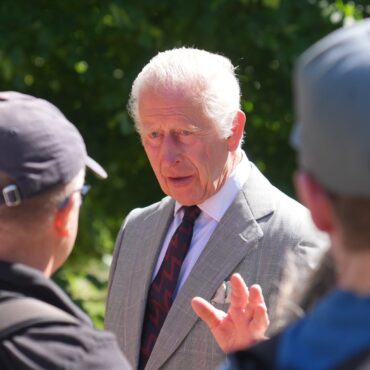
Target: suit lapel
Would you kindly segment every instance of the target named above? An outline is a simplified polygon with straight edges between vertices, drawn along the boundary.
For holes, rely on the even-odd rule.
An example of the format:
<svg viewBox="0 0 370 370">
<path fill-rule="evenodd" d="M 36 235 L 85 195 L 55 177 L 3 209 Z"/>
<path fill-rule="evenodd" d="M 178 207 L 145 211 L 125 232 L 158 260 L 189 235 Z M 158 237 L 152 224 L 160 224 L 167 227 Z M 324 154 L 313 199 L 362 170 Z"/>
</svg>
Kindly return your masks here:
<svg viewBox="0 0 370 370">
<path fill-rule="evenodd" d="M 142 324 L 145 311 L 147 294 L 151 281 L 152 274 L 158 257 L 165 234 L 173 217 L 174 202 L 168 198 L 165 199 L 157 210 L 148 215 L 139 225 L 133 224 L 133 228 L 129 235 L 125 235 L 125 244 L 131 249 L 126 249 L 121 253 L 122 259 L 118 262 L 121 274 L 118 280 L 128 282 L 124 285 L 119 285 L 121 290 L 111 295 L 122 297 L 121 307 L 120 312 L 124 312 L 123 322 L 125 323 L 124 332 L 124 343 L 125 353 L 135 369 L 138 364 L 138 358 L 140 347 Z"/>
<path fill-rule="evenodd" d="M 247 182 L 223 217 L 192 270 L 187 280 L 176 298 L 163 326 L 147 365 L 147 369 L 159 369 L 176 350 L 198 320 L 191 307 L 191 299 L 196 296 L 200 296 L 209 301 L 223 281 L 230 276 L 239 263 L 258 248 L 258 240 L 263 237 L 263 231 L 256 220 L 273 212 L 273 206 L 270 197 L 266 197 L 267 192 L 271 192 L 272 186 L 253 164 L 251 173 Z M 251 266 L 247 266 L 248 270 L 253 271 L 257 268 L 251 261 Z"/>
</svg>

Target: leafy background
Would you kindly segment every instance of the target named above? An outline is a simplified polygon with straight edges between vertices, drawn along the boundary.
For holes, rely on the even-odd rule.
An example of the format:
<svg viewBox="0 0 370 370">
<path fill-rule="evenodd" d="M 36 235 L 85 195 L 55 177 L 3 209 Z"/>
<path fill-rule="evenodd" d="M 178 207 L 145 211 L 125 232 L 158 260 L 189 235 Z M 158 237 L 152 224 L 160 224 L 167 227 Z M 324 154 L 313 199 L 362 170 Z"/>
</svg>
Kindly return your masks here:
<svg viewBox="0 0 370 370">
<path fill-rule="evenodd" d="M 86 141 L 89 153 L 106 167 L 111 177 L 104 182 L 88 177 L 93 188 L 82 210 L 79 236 L 76 247 L 70 259 L 54 278 L 93 319 L 97 327 L 102 327 L 109 265 L 116 235 L 123 219 L 130 209 L 147 205 L 161 198 L 162 194 L 150 168 L 126 110 L 126 105 L 131 84 L 139 71 L 158 51 L 181 46 L 192 46 L 223 54 L 237 66 L 243 94 L 242 106 L 248 117 L 245 146 L 249 156 L 276 186 L 293 196 L 291 177 L 294 167 L 294 155 L 288 144 L 289 132 L 293 121 L 291 87 L 291 73 L 295 58 L 311 44 L 332 30 L 370 15 L 369 1 L 315 0 L 127 0 L 34 1 L 16 0 L 2 0 L 0 4 L 0 90 L 16 90 L 45 98 L 56 104 L 81 131 Z"/>
</svg>

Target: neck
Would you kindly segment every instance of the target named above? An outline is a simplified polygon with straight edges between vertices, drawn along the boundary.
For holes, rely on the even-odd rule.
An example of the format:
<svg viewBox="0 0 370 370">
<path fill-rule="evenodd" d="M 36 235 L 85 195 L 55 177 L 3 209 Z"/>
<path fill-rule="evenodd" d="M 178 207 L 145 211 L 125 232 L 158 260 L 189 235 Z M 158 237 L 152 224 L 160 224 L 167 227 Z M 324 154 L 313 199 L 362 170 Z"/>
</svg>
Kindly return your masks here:
<svg viewBox="0 0 370 370">
<path fill-rule="evenodd" d="M 227 161 L 224 168 L 222 173 L 217 180 L 214 185 L 215 189 L 214 193 L 218 192 L 222 187 L 235 169 L 240 162 L 242 158 L 242 153 L 241 148 L 237 150 L 229 153 L 228 156 Z"/>
<path fill-rule="evenodd" d="M 13 263 L 20 263 L 25 265 L 36 269 L 41 271 L 45 276 L 49 278 L 52 274 L 54 270 L 54 259 L 52 258 L 48 260 L 40 258 L 36 255 L 32 257 L 26 256 L 22 254 L 20 256 L 19 254 L 1 253 L 5 251 L 0 251 L 0 260 Z"/>
<path fill-rule="evenodd" d="M 343 265 L 339 272 L 339 285 L 344 289 L 362 295 L 370 295 L 370 250 L 366 251 L 347 253 L 346 255 L 342 265 Z"/>
<path fill-rule="evenodd" d="M 45 245 L 45 236 L 38 237 L 35 235 L 29 235 L 27 239 L 19 237 L 14 241 L 14 234 L 10 234 L 10 237 L 0 237 L 0 260 L 15 263 L 21 263 L 39 270 L 47 277 L 49 278 L 54 268 L 54 257 L 52 253 L 52 243 Z"/>
<path fill-rule="evenodd" d="M 342 289 L 347 290 L 360 295 L 370 295 L 370 246 L 357 244 L 356 241 L 348 241 L 342 233 L 337 231 L 330 234 L 331 250 L 335 263 L 338 284 Z M 336 229 L 340 231 L 340 227 Z"/>
<path fill-rule="evenodd" d="M 234 171 L 242 159 L 242 151 L 240 148 L 233 152 L 231 153 L 230 158 L 230 164 L 231 162 L 230 168 L 229 175 Z"/>
</svg>

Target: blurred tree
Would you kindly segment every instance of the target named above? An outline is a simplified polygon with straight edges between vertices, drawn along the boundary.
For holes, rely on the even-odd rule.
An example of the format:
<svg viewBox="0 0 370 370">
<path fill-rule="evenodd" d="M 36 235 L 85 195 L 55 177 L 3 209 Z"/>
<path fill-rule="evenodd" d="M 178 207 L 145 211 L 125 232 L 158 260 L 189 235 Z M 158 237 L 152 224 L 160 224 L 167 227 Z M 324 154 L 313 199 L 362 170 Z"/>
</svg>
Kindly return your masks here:
<svg viewBox="0 0 370 370">
<path fill-rule="evenodd" d="M 162 193 L 152 173 L 125 107 L 133 80 L 147 61 L 159 51 L 180 46 L 193 46 L 224 54 L 237 66 L 243 93 L 242 107 L 248 116 L 245 147 L 250 157 L 275 185 L 292 194 L 291 177 L 294 166 L 294 156 L 288 144 L 288 136 L 293 119 L 291 100 L 291 74 L 295 58 L 308 46 L 333 29 L 370 15 L 369 1 L 317 0 L 219 0 L 197 1 L 168 0 L 152 1 L 94 0 L 54 2 L 43 0 L 3 0 L 0 4 L 0 82 L 2 90 L 11 89 L 43 97 L 55 103 L 80 130 L 86 140 L 90 154 L 104 164 L 110 175 L 109 181 L 103 182 L 87 177 L 94 187 L 82 211 L 79 239 L 71 260 L 56 278 L 94 318 L 96 323 L 101 326 L 103 317 L 103 305 L 109 260 L 120 223 L 130 209 L 148 204 L 162 198 Z"/>
</svg>

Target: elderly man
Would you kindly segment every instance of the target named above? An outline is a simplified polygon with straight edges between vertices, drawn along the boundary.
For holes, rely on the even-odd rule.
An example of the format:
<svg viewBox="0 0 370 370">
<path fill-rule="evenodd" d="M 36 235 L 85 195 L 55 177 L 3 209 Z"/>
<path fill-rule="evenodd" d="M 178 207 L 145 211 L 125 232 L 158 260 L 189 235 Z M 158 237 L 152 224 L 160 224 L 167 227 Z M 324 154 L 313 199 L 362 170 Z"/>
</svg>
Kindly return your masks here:
<svg viewBox="0 0 370 370">
<path fill-rule="evenodd" d="M 168 196 L 161 201 L 146 208 L 134 210 L 128 215 L 118 237 L 111 272 L 106 318 L 106 327 L 116 333 L 120 346 L 135 369 L 213 369 L 224 356 L 204 324 L 192 313 L 191 300 L 196 294 L 212 301 L 216 307 L 226 310 L 229 304 L 229 280 L 232 272 L 240 272 L 248 284 L 259 283 L 265 292 L 268 306 L 279 282 L 285 254 L 289 250 L 295 252 L 304 280 L 305 270 L 314 264 L 322 249 L 318 247 L 318 236 L 309 219 L 307 210 L 272 186 L 247 157 L 241 148 L 246 115 L 240 110 L 240 90 L 233 66 L 227 58 L 201 50 L 182 48 L 159 53 L 145 66 L 133 84 L 129 107 L 147 155 L 161 188 Z"/>
<path fill-rule="evenodd" d="M 336 31 L 320 41 L 303 54 L 298 62 L 295 75 L 295 90 L 297 122 L 291 139 L 297 150 L 300 165 L 295 178 L 298 193 L 310 210 L 314 221 L 318 228 L 329 233 L 331 243 L 331 250 L 337 271 L 338 287 L 318 304 L 316 308 L 305 318 L 292 325 L 279 335 L 248 350 L 238 352 L 230 357 L 225 369 L 270 369 L 370 370 L 370 161 L 370 19 L 349 28 Z M 248 299 L 248 293 L 239 276 L 235 276 L 232 283 L 235 288 L 232 310 L 226 315 L 199 298 L 194 299 L 193 304 L 196 310 L 208 324 L 221 345 L 227 350 L 240 348 L 243 333 L 245 344 L 250 344 L 253 339 L 261 339 L 266 321 L 263 300 L 258 291 L 252 300 L 259 311 L 252 314 L 249 308 L 244 309 L 243 305 Z M 244 320 L 243 326 L 252 330 L 246 331 L 239 325 L 231 325 Z M 224 344 L 230 343 L 230 338 L 235 338 L 233 343 L 226 349 Z"/>
<path fill-rule="evenodd" d="M 88 188 L 84 183 L 85 166 L 103 178 L 107 176 L 103 168 L 87 156 L 84 141 L 77 130 L 56 107 L 44 100 L 14 92 L 0 92 L 0 341 L 0 366 L 2 370 L 25 369 L 100 369 L 130 369 L 129 365 L 121 353 L 113 335 L 94 330 L 88 317 L 48 278 L 65 262 L 73 247 L 77 232 L 79 208 Z"/>
</svg>

